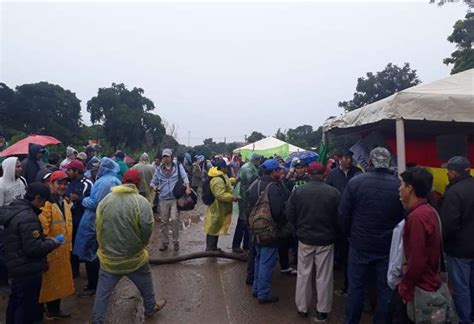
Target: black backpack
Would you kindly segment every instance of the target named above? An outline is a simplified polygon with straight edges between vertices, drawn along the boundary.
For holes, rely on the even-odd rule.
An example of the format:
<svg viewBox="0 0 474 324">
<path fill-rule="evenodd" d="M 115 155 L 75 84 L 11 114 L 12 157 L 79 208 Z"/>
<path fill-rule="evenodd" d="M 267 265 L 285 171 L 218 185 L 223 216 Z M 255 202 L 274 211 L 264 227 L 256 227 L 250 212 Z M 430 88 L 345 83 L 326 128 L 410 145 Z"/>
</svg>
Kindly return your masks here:
<svg viewBox="0 0 474 324">
<path fill-rule="evenodd" d="M 211 189 L 210 184 L 211 180 L 215 177 L 209 177 L 203 181 L 202 190 L 202 200 L 205 205 L 209 206 L 215 201 L 215 197 Z M 224 182 L 225 184 L 225 180 L 224 176 L 219 176 Z"/>
</svg>

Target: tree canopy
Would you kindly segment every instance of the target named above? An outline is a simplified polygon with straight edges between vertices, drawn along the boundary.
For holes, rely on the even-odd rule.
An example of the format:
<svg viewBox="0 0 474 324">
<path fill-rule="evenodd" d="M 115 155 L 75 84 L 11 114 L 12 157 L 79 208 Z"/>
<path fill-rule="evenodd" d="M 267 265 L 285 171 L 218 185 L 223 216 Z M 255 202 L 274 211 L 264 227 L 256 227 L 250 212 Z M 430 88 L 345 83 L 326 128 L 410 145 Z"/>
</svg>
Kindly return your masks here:
<svg viewBox="0 0 474 324">
<path fill-rule="evenodd" d="M 471 47 L 474 42 L 474 14 L 473 12 L 467 13 L 464 20 L 458 20 L 454 25 L 452 34 L 448 38 L 449 42 L 456 44 L 456 51 L 453 52 L 449 58 L 445 58 L 443 62 L 447 65 L 453 64 L 451 74 L 458 73 L 469 69 L 474 68 L 474 49 Z"/>
<path fill-rule="evenodd" d="M 265 138 L 266 136 L 261 133 L 257 131 L 253 131 L 249 137 L 247 139 L 247 143 L 253 143 Z"/>
<path fill-rule="evenodd" d="M 360 77 L 357 81 L 356 91 L 353 95 L 353 99 L 348 101 L 339 102 L 338 106 L 348 112 L 385 98 L 397 92 L 416 85 L 421 82 L 418 77 L 416 71 L 411 69 L 409 63 L 405 63 L 403 67 L 399 67 L 391 63 L 389 63 L 383 70 L 375 73 L 370 72 L 366 74 L 366 77 Z"/>
</svg>

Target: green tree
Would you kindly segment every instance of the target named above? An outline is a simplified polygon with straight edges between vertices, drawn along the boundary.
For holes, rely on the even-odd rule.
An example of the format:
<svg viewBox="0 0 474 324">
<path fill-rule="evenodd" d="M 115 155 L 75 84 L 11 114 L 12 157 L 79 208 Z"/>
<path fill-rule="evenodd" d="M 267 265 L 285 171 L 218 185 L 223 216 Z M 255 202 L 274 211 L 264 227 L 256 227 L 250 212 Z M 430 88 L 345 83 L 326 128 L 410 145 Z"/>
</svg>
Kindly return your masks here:
<svg viewBox="0 0 474 324">
<path fill-rule="evenodd" d="M 297 126 L 295 129 L 289 129 L 286 134 L 287 142 L 294 145 L 298 146 L 307 150 L 309 150 L 319 145 L 322 137 L 322 127 L 320 127 L 315 131 L 312 126 L 308 125 Z"/>
<path fill-rule="evenodd" d="M 443 63 L 447 65 L 454 64 L 450 74 L 457 73 L 474 68 L 474 49 L 471 47 L 474 42 L 474 11 L 469 13 L 467 13 L 464 20 L 459 20 L 455 23 L 453 32 L 448 38 L 449 42 L 456 44 L 456 51 L 452 52 L 451 57 L 443 59 Z"/>
<path fill-rule="evenodd" d="M 81 110 L 80 101 L 73 92 L 64 89 L 58 85 L 51 84 L 46 82 L 41 82 L 32 84 L 26 84 L 16 87 L 16 91 L 13 93 L 2 83 L 0 98 L 0 109 L 5 109 L 3 116 L 8 123 L 8 127 L 16 131 L 29 134 L 33 133 L 50 135 L 56 137 L 65 143 L 72 144 L 79 143 L 82 139 L 80 135 L 81 127 Z"/>
<path fill-rule="evenodd" d="M 353 96 L 353 100 L 340 102 L 339 101 L 338 106 L 349 112 L 371 103 L 381 100 L 395 93 L 418 84 L 421 82 L 418 77 L 415 70 L 411 70 L 409 63 L 405 63 L 403 67 L 399 67 L 391 63 L 389 63 L 383 70 L 375 73 L 368 72 L 365 77 L 360 77 L 357 81 L 356 91 Z"/>
<path fill-rule="evenodd" d="M 103 123 L 106 137 L 114 149 L 121 148 L 129 148 L 133 150 L 146 146 L 158 145 L 165 135 L 165 129 L 162 124 L 161 119 L 158 115 L 150 113 L 155 107 L 151 100 L 143 96 L 145 90 L 135 87 L 129 91 L 124 84 L 115 84 L 114 82 L 110 88 L 99 88 L 97 95 L 87 102 L 87 110 L 91 115 L 92 124 Z"/>
<path fill-rule="evenodd" d="M 265 138 L 265 137 L 262 133 L 255 131 L 253 131 L 249 137 L 247 139 L 247 143 L 253 143 Z"/>
<path fill-rule="evenodd" d="M 275 138 L 276 138 L 283 141 L 287 141 L 287 139 L 286 132 L 282 131 L 279 127 L 276 134 L 275 133 Z"/>
<path fill-rule="evenodd" d="M 206 138 L 208 139 L 204 139 L 203 144 L 207 146 L 207 145 L 216 144 L 216 142 L 214 142 L 212 138 Z"/>
</svg>

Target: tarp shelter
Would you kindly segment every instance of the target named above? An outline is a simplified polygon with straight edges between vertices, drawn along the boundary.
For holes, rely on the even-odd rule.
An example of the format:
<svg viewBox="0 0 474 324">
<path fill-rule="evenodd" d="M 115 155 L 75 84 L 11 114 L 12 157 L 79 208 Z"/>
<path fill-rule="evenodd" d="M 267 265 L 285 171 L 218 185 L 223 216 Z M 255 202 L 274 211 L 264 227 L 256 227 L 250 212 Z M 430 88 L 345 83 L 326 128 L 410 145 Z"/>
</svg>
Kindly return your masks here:
<svg viewBox="0 0 474 324">
<path fill-rule="evenodd" d="M 397 155 L 397 163 L 399 172 L 404 171 L 406 162 L 410 162 L 431 167 L 435 173 L 443 173 L 446 179 L 445 170 L 438 167 L 452 155 L 466 155 L 474 165 L 474 69 L 465 71 L 428 84 L 423 84 L 406 89 L 381 100 L 340 116 L 330 118 L 325 122 L 323 129 L 325 134 L 342 135 L 367 132 L 376 129 L 385 134 L 387 144 L 392 152 Z"/>
<path fill-rule="evenodd" d="M 305 151 L 304 149 L 298 147 L 273 137 L 268 137 L 254 143 L 251 143 L 242 147 L 238 148 L 233 151 L 234 154 L 240 153 L 244 160 L 249 160 L 253 153 L 257 153 L 262 155 L 266 157 L 275 156 L 279 156 L 285 159 L 292 153 L 296 152 Z"/>
</svg>

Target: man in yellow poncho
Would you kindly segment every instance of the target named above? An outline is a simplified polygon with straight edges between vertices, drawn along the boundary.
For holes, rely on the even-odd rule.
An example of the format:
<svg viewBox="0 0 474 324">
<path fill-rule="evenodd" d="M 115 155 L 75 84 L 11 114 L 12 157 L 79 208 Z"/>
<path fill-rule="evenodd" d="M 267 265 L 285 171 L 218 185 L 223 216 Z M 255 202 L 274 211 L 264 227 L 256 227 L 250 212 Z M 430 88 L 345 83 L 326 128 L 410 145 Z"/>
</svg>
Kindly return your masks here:
<svg viewBox="0 0 474 324">
<path fill-rule="evenodd" d="M 64 244 L 52 252 L 47 256 L 48 270 L 42 274 L 42 286 L 39 299 L 39 303 L 45 303 L 47 311 L 46 319 L 62 319 L 70 317 L 71 315 L 62 311 L 60 306 L 61 298 L 74 294 L 74 285 L 70 258 L 72 247 L 72 234 L 73 230 L 71 208 L 69 203 L 64 198 L 67 189 L 68 181 L 68 177 L 66 173 L 62 171 L 54 171 L 50 177 L 50 186 L 52 202 L 46 202 L 39 217 L 43 230 L 44 235 L 50 238 L 54 238 L 60 235 L 64 235 Z"/>
<path fill-rule="evenodd" d="M 123 185 L 113 187 L 108 195 L 102 200 L 97 209 L 96 226 L 97 239 L 99 247 L 97 254 L 100 262 L 99 278 L 94 305 L 92 323 L 104 323 L 108 301 L 116 285 L 125 274 L 138 288 L 142 296 L 146 317 L 150 317 L 162 309 L 167 301 L 162 299 L 158 304 L 156 301 L 153 286 L 153 281 L 149 264 L 149 254 L 147 249 L 153 228 L 154 219 L 151 204 L 139 194 L 138 189 L 141 179 L 139 171 L 132 169 L 123 174 Z"/>
<path fill-rule="evenodd" d="M 206 234 L 206 251 L 221 251 L 217 247 L 218 239 L 219 235 L 227 234 L 231 222 L 233 206 L 232 203 L 237 201 L 241 198 L 233 195 L 233 183 L 235 182 L 235 178 L 229 179 L 226 173 L 227 167 L 226 162 L 221 158 L 216 164 L 216 166 L 211 168 L 208 172 L 208 176 L 210 177 L 210 189 L 215 199 L 213 203 L 207 208 L 204 225 L 204 229 Z"/>
</svg>

